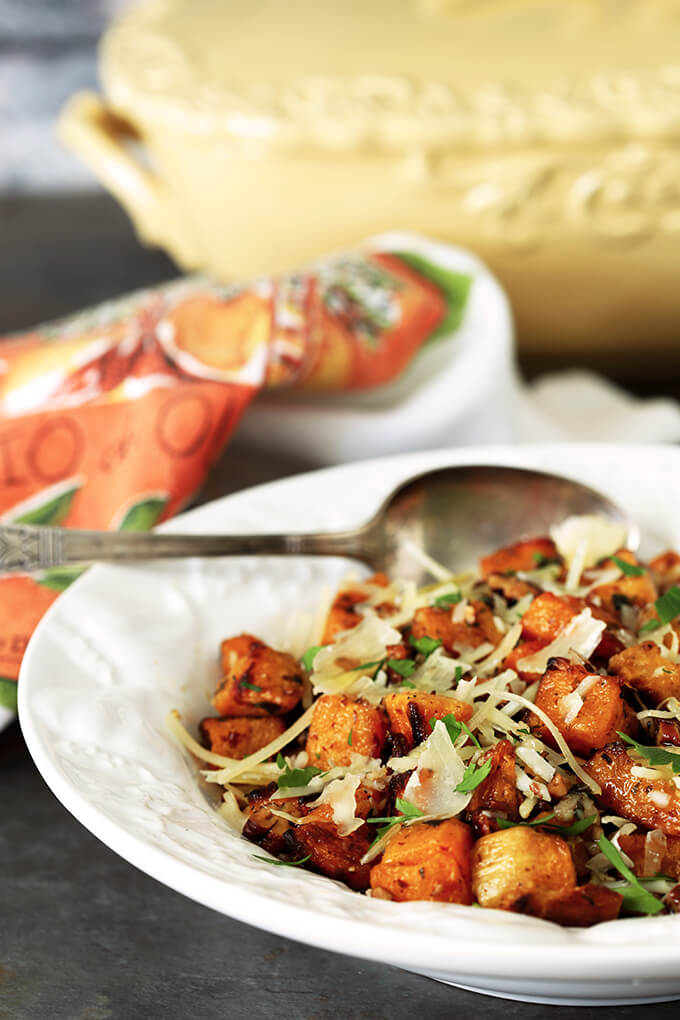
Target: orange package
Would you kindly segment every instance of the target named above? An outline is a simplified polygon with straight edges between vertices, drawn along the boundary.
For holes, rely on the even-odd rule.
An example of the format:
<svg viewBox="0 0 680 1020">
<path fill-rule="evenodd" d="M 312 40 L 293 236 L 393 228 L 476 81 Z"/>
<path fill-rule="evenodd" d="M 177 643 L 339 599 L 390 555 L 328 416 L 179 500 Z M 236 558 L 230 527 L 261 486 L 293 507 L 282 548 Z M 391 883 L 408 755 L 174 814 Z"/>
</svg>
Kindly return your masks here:
<svg viewBox="0 0 680 1020">
<path fill-rule="evenodd" d="M 139 292 L 30 333 L 0 340 L 0 521 L 5 522 L 105 529 L 144 530 L 181 510 L 194 497 L 253 396 L 263 387 L 354 389 L 384 384 L 398 375 L 425 341 L 456 324 L 470 280 L 416 256 L 371 251 L 329 259 L 312 270 L 237 287 L 220 287 L 200 278 L 189 278 L 149 291 Z M 0 575 L 0 704 L 16 705 L 16 680 L 26 644 L 41 615 L 80 571 L 58 567 L 35 576 Z"/>
</svg>

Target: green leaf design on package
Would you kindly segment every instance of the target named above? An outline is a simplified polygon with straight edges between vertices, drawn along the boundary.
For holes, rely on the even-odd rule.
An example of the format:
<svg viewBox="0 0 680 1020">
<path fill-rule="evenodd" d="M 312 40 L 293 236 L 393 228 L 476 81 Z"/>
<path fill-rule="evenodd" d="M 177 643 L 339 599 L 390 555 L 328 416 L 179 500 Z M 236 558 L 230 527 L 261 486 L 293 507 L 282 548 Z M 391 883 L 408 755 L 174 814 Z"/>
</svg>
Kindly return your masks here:
<svg viewBox="0 0 680 1020">
<path fill-rule="evenodd" d="M 151 529 L 160 519 L 169 500 L 169 494 L 158 494 L 146 496 L 131 505 L 125 512 L 117 529 L 123 531 L 145 531 Z"/>
<path fill-rule="evenodd" d="M 4 518 L 13 524 L 21 524 L 51 526 L 59 526 L 66 518 L 70 510 L 75 496 L 82 484 L 79 479 L 52 486 L 34 495 L 17 507 L 18 512 L 15 517 L 11 511 Z M 45 498 L 44 502 L 39 501 L 41 496 Z"/>
<path fill-rule="evenodd" d="M 447 310 L 443 320 L 430 335 L 426 342 L 429 343 L 460 328 L 473 277 L 447 268 L 413 252 L 398 251 L 392 253 L 407 265 L 437 286 L 442 293 L 446 302 Z"/>
<path fill-rule="evenodd" d="M 36 578 L 39 584 L 58 592 L 62 592 L 67 588 L 84 573 L 87 567 L 69 566 L 62 566 L 49 569 Z"/>
<path fill-rule="evenodd" d="M 12 679 L 0 676 L 0 705 L 12 711 L 17 712 L 17 683 Z"/>
</svg>

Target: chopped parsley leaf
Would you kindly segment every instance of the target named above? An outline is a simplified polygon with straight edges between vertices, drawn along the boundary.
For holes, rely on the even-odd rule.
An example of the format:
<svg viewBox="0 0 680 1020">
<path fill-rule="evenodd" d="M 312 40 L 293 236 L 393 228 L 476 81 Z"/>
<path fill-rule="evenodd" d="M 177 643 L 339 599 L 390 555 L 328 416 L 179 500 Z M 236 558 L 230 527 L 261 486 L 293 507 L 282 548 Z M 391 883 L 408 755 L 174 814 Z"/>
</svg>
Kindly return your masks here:
<svg viewBox="0 0 680 1020">
<path fill-rule="evenodd" d="M 464 722 L 460 721 L 451 713 L 439 719 L 445 726 L 452 743 L 455 743 L 456 739 L 460 736 L 461 732 L 465 732 L 476 747 L 481 748 L 478 740 Z M 436 716 L 429 719 L 430 728 L 434 730 L 435 723 L 438 721 Z"/>
<path fill-rule="evenodd" d="M 262 687 L 256 684 L 254 684 L 244 679 L 239 681 L 239 686 L 242 688 L 246 688 L 253 691 L 258 692 L 262 692 Z"/>
<path fill-rule="evenodd" d="M 500 828 L 505 829 L 519 825 L 531 827 L 544 826 L 551 832 L 562 836 L 573 836 L 581 834 L 585 831 L 597 820 L 597 816 L 595 815 L 579 819 L 570 825 L 566 826 L 560 825 L 551 821 L 555 816 L 555 811 L 539 818 L 529 821 L 514 822 L 506 819 L 498 818 L 496 820 Z"/>
<path fill-rule="evenodd" d="M 312 646 L 306 650 L 300 660 L 302 665 L 307 671 L 311 671 L 313 667 L 313 662 L 318 652 L 328 646 L 320 645 Z"/>
<path fill-rule="evenodd" d="M 416 650 L 427 658 L 439 647 L 443 644 L 440 639 L 435 639 L 428 636 L 424 636 L 420 638 L 415 638 L 411 635 L 409 638 L 409 642 Z"/>
<path fill-rule="evenodd" d="M 655 601 L 654 605 L 658 616 L 658 620 L 654 619 L 649 620 L 639 629 L 639 634 L 645 633 L 656 629 L 660 626 L 669 623 L 680 614 L 680 587 L 674 584 L 667 592 Z"/>
<path fill-rule="evenodd" d="M 617 731 L 618 736 L 626 743 L 633 747 L 637 753 L 647 760 L 652 765 L 670 765 L 674 774 L 680 774 L 680 753 L 675 753 L 660 747 L 643 745 L 621 731 Z"/>
<path fill-rule="evenodd" d="M 631 912 L 647 914 L 656 914 L 663 910 L 663 903 L 650 892 L 646 890 L 626 864 L 614 844 L 603 835 L 601 835 L 597 844 L 600 850 L 608 859 L 613 866 L 628 883 L 629 889 L 623 892 L 625 905 Z"/>
<path fill-rule="evenodd" d="M 388 659 L 387 666 L 403 677 L 410 677 L 417 667 L 414 659 Z"/>
<path fill-rule="evenodd" d="M 270 858 L 255 854 L 251 854 L 251 858 L 275 866 L 296 867 L 303 864 L 310 859 L 311 855 L 307 855 L 299 860 L 289 862 L 276 859 Z"/>
<path fill-rule="evenodd" d="M 371 845 L 372 846 L 382 838 L 391 829 L 396 825 L 400 824 L 408 820 L 416 819 L 423 816 L 423 812 L 413 803 L 403 798 L 398 798 L 395 803 L 396 809 L 402 813 L 397 815 L 382 817 L 367 818 L 366 821 L 370 824 L 378 824 L 382 826 L 377 831 L 376 836 Z"/>
<path fill-rule="evenodd" d="M 492 761 L 488 759 L 480 765 L 476 765 L 471 763 L 467 766 L 462 780 L 455 788 L 456 792 L 472 792 L 487 778 L 491 770 Z"/>
<path fill-rule="evenodd" d="M 278 753 L 276 763 L 279 768 L 283 770 L 277 780 L 278 789 L 285 789 L 306 786 L 314 776 L 322 774 L 323 770 L 312 766 L 301 768 L 291 769 L 287 764 L 282 754 Z"/>
<path fill-rule="evenodd" d="M 356 667 L 353 667 L 349 672 L 356 672 L 362 670 L 367 670 L 371 668 L 376 667 L 380 668 L 386 661 L 383 657 L 383 659 L 365 662 Z"/>
<path fill-rule="evenodd" d="M 405 678 L 399 686 L 399 689 L 407 688 L 408 689 L 417 689 L 415 684 L 409 680 Z"/>
<path fill-rule="evenodd" d="M 611 556 L 612 561 L 621 571 L 626 576 L 641 576 L 646 573 L 646 569 L 638 565 L 628 563 L 628 562 L 616 556 Z"/>
<path fill-rule="evenodd" d="M 348 736 L 347 741 L 348 746 L 352 746 L 353 728 L 354 727 L 352 727 L 349 732 Z"/>
<path fill-rule="evenodd" d="M 395 805 L 396 809 L 407 819 L 411 819 L 423 816 L 423 811 L 418 808 L 415 804 L 406 799 L 400 798 L 396 798 Z"/>
<path fill-rule="evenodd" d="M 597 819 L 597 815 L 592 815 L 578 820 L 568 826 L 555 825 L 555 824 L 548 826 L 551 830 L 564 836 L 573 836 L 578 835 L 586 831 Z"/>
<path fill-rule="evenodd" d="M 462 666 L 458 665 L 455 669 L 454 681 L 454 685 L 457 686 L 463 676 L 464 671 Z"/>
<path fill-rule="evenodd" d="M 460 592 L 451 592 L 440 596 L 434 600 L 433 605 L 438 608 L 447 609 L 463 600 Z"/>
<path fill-rule="evenodd" d="M 521 825 L 519 826 L 534 827 L 544 825 L 551 819 L 555 817 L 555 812 L 553 812 L 531 821 L 523 821 L 515 822 L 515 821 L 499 817 L 495 818 L 499 828 L 506 829 Z"/>
</svg>

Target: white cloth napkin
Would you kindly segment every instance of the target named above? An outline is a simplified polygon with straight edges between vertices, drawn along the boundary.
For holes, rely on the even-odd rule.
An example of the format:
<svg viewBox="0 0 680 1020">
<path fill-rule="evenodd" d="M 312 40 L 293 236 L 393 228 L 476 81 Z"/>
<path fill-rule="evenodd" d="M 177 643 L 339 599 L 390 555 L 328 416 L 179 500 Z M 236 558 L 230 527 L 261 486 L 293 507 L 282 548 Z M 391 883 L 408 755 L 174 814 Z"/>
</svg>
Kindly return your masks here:
<svg viewBox="0 0 680 1020">
<path fill-rule="evenodd" d="M 519 442 L 553 441 L 680 442 L 680 404 L 668 398 L 639 399 L 599 376 L 586 371 L 574 370 L 544 376 L 531 383 L 518 381 L 515 407 L 516 411 L 515 436 Z"/>
</svg>

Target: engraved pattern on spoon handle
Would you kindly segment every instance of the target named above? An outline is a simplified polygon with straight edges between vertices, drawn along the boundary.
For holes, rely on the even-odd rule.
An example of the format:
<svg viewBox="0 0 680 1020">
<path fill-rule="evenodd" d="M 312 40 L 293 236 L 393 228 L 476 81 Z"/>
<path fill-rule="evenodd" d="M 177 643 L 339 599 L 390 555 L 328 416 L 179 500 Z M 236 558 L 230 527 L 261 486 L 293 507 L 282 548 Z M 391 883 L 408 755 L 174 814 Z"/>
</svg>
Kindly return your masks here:
<svg viewBox="0 0 680 1020">
<path fill-rule="evenodd" d="M 0 573 L 15 572 L 30 573 L 65 564 L 86 564 L 94 561 L 133 562 L 146 559 L 197 556 L 301 555 L 342 556 L 370 560 L 362 543 L 363 529 L 323 534 L 199 535 L 89 531 L 25 525 L 0 526 Z"/>
<path fill-rule="evenodd" d="M 58 528 L 38 527 L 28 525 L 0 526 L 0 572 L 31 572 L 65 563 L 62 538 L 64 531 Z"/>
</svg>

